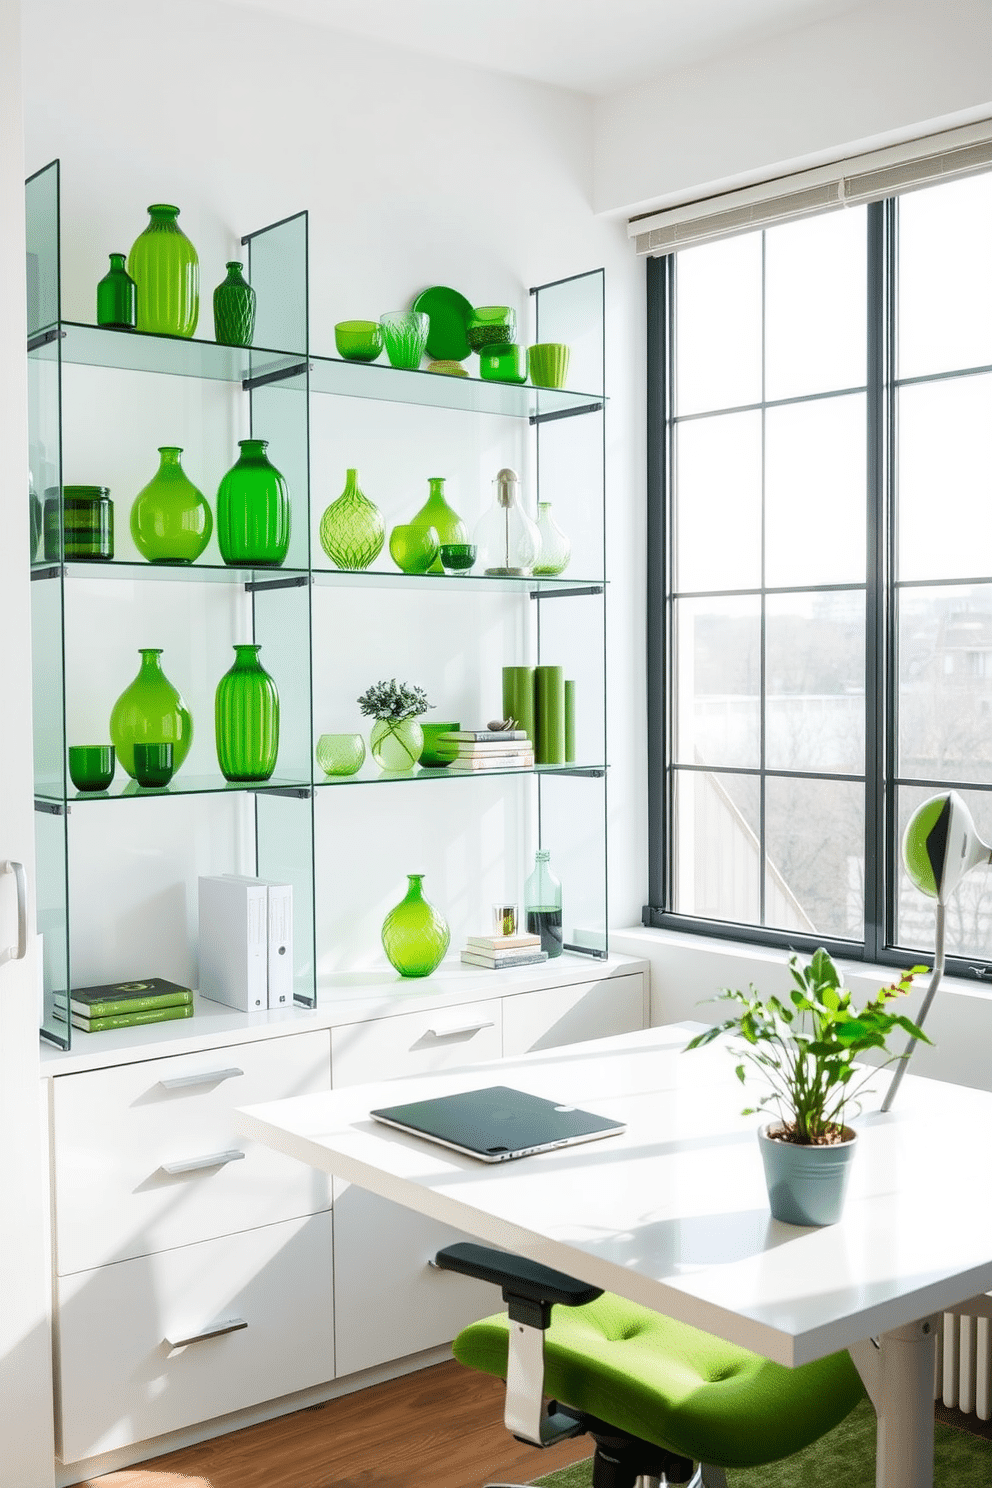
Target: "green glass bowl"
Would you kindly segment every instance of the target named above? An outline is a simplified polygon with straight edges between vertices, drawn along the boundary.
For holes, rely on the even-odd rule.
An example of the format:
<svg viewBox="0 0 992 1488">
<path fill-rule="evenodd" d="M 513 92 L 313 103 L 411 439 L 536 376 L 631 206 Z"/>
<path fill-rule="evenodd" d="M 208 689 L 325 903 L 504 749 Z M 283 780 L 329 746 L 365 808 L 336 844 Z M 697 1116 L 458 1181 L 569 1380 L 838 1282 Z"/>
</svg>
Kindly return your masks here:
<svg viewBox="0 0 992 1488">
<path fill-rule="evenodd" d="M 531 381 L 535 386 L 552 389 L 560 389 L 565 386 L 570 356 L 570 347 L 560 343 L 539 343 L 531 346 L 528 355 L 528 364 Z"/>
<path fill-rule="evenodd" d="M 109 787 L 115 774 L 116 754 L 114 746 L 110 744 L 95 746 L 69 746 L 68 753 L 69 774 L 73 784 L 79 792 L 104 791 Z"/>
<path fill-rule="evenodd" d="M 393 527 L 389 539 L 389 553 L 397 565 L 404 573 L 420 575 L 427 572 L 438 557 L 438 534 L 433 527 L 424 528 L 410 523 Z"/>
<path fill-rule="evenodd" d="M 383 336 L 379 324 L 373 321 L 353 320 L 337 323 L 334 328 L 335 344 L 340 356 L 345 359 L 367 362 L 379 356 L 383 348 Z"/>
<path fill-rule="evenodd" d="M 521 384 L 527 381 L 527 356 L 525 348 L 516 343 L 497 344 L 483 347 L 479 354 L 480 366 L 480 377 L 484 380 L 492 380 Z"/>
<path fill-rule="evenodd" d="M 447 570 L 456 572 L 471 569 L 476 560 L 477 548 L 476 544 L 462 543 L 448 543 L 440 545 L 440 559 L 443 567 Z"/>
<path fill-rule="evenodd" d="M 320 735 L 316 748 L 316 758 L 320 767 L 328 777 L 354 775 L 360 769 L 366 758 L 366 749 L 363 736 L 359 733 L 344 733 L 334 734 L 329 733 Z"/>
<path fill-rule="evenodd" d="M 466 329 L 466 334 L 469 345 L 473 351 L 480 352 L 483 348 L 492 344 L 502 345 L 513 342 L 516 332 L 516 314 L 511 306 L 477 306 L 473 311 Z"/>
<path fill-rule="evenodd" d="M 424 738 L 424 746 L 420 756 L 419 763 L 421 767 L 438 768 L 444 767 L 451 763 L 454 754 L 450 749 L 443 754 L 438 753 L 437 742 L 438 734 L 460 730 L 461 724 L 457 721 L 422 723 L 421 727 Z"/>
</svg>

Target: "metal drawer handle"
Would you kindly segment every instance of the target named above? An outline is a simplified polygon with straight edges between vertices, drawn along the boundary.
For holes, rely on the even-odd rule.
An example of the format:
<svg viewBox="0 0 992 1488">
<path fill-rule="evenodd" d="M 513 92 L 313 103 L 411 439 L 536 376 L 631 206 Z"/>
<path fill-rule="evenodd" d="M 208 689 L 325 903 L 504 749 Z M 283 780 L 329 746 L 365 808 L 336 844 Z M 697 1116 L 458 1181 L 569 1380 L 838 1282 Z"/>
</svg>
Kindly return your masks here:
<svg viewBox="0 0 992 1488">
<path fill-rule="evenodd" d="M 237 1148 L 216 1153 L 174 1162 L 160 1164 L 161 1170 L 173 1176 L 209 1168 L 222 1166 L 230 1162 L 245 1158 L 245 1153 Z"/>
<path fill-rule="evenodd" d="M 210 1326 L 199 1332 L 185 1337 L 174 1339 L 167 1337 L 163 1340 L 168 1348 L 173 1349 L 247 1328 L 248 1322 L 240 1318 L 232 1318 L 223 1322 Z"/>
<path fill-rule="evenodd" d="M 16 946 L 11 946 L 0 949 L 0 965 L 9 961 L 20 960 L 24 958 L 27 948 L 28 929 L 26 877 L 23 863 L 13 860 L 4 860 L 0 865 L 0 874 L 13 873 L 16 887 L 18 935 Z"/>
<path fill-rule="evenodd" d="M 437 1028 L 431 1027 L 427 1029 L 427 1035 L 439 1039 L 475 1033 L 494 1026 L 494 1020 L 481 1020 L 475 1022 L 460 1024 L 453 1024 Z"/>
<path fill-rule="evenodd" d="M 236 1066 L 222 1069 L 204 1071 L 199 1073 L 176 1077 L 164 1078 L 159 1082 L 163 1088 L 168 1089 L 188 1088 L 203 1084 L 210 1084 L 219 1082 L 233 1077 L 242 1076 L 245 1072 Z"/>
</svg>

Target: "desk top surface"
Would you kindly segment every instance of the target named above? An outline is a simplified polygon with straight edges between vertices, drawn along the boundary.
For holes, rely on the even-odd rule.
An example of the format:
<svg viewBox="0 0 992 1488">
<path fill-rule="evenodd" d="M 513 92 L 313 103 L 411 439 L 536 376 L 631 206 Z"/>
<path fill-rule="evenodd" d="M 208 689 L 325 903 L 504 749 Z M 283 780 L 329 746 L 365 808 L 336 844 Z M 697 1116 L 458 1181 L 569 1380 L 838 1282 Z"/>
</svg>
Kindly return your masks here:
<svg viewBox="0 0 992 1488">
<path fill-rule="evenodd" d="M 992 1289 L 992 1185 L 984 1172 L 987 1137 L 992 1130 L 992 1094 L 907 1076 L 890 1113 L 878 1111 L 890 1074 L 880 1073 L 856 1123 L 860 1134 L 842 1222 L 819 1230 L 793 1227 L 770 1218 L 756 1134 L 757 1119 L 739 1114 L 748 1097 L 733 1075 L 733 1059 L 721 1045 L 683 1054 L 691 1026 L 672 1025 L 444 1073 L 358 1086 L 244 1108 L 238 1116 L 246 1135 L 485 1241 L 529 1256 L 787 1364 L 800 1364 Z M 375 1123 L 367 1113 L 375 1107 L 499 1082 L 627 1121 L 624 1134 L 495 1166 Z"/>
</svg>

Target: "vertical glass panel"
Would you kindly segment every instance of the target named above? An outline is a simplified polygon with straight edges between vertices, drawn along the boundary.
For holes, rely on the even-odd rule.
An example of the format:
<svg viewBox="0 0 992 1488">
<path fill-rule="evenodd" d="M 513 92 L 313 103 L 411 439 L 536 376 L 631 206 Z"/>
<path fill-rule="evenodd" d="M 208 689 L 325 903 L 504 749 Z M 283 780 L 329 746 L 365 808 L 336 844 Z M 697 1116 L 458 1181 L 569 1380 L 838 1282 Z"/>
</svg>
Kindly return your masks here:
<svg viewBox="0 0 992 1488">
<path fill-rule="evenodd" d="M 71 1030 L 66 1018 L 66 990 L 69 984 L 68 940 L 66 816 L 35 810 L 35 846 L 36 850 L 35 881 L 37 930 L 42 939 L 40 951 L 44 989 L 42 1031 L 51 1041 L 67 1049 L 71 1041 Z"/>
<path fill-rule="evenodd" d="M 310 587 L 304 584 L 297 587 L 260 588 L 254 592 L 254 639 L 260 646 L 259 661 L 276 683 L 280 705 L 280 732 L 276 775 L 282 779 L 311 781 L 313 764 L 310 659 Z M 268 580 L 260 577 L 259 582 L 264 585 Z"/>
<path fill-rule="evenodd" d="M 772 927 L 828 937 L 864 939 L 864 848 L 865 826 L 864 786 L 860 783 L 769 777 L 766 782 L 765 807 L 766 849 L 765 880 L 765 923 Z"/>
<path fill-rule="evenodd" d="M 604 621 L 602 601 L 597 597 L 585 596 L 540 600 L 538 661 L 546 665 L 562 665 L 565 677 L 575 683 L 576 763 L 601 765 L 605 762 L 606 694 Z"/>
<path fill-rule="evenodd" d="M 676 758 L 680 763 L 757 768 L 760 763 L 761 629 L 760 599 L 756 596 L 744 598 L 681 600 L 674 605 L 676 671 Z"/>
<path fill-rule="evenodd" d="M 254 343 L 258 347 L 306 353 L 308 346 L 308 215 L 306 211 L 251 234 L 247 242 L 247 276 L 257 295 Z"/>
<path fill-rule="evenodd" d="M 679 252 L 677 260 L 676 289 L 676 410 L 679 415 L 757 403 L 762 397 L 762 234 L 758 232 Z"/>
<path fill-rule="evenodd" d="M 866 539 L 866 406 L 864 394 L 771 408 L 766 415 L 765 583 L 770 587 L 865 581 Z"/>
<path fill-rule="evenodd" d="M 57 159 L 30 178 L 26 184 L 26 261 L 27 329 L 29 337 L 58 321 L 60 317 L 59 163 Z"/>
<path fill-rule="evenodd" d="M 286 479 L 289 488 L 291 513 L 290 542 L 285 562 L 287 568 L 307 568 L 310 562 L 309 469 L 309 433 L 307 377 L 283 382 L 274 382 L 253 389 L 251 395 L 251 436 L 268 441 L 267 457 Z"/>
<path fill-rule="evenodd" d="M 760 922 L 760 871 L 761 853 L 759 815 L 760 787 L 757 777 L 689 771 L 677 771 L 674 802 L 675 858 L 673 905 L 675 912 L 723 921 L 755 924 Z"/>
<path fill-rule="evenodd" d="M 540 464 L 540 501 L 550 503 L 553 520 L 569 539 L 571 552 L 565 577 L 579 579 L 601 578 L 605 575 L 603 476 L 603 413 L 559 420 L 540 425 L 537 432 Z M 536 520 L 536 495 L 533 490 L 523 492 L 528 512 Z"/>
<path fill-rule="evenodd" d="M 945 918 L 945 949 L 947 955 L 987 960 L 992 946 L 992 868 L 981 866 L 971 871 L 960 883 L 948 901 Z M 935 901 L 918 890 L 908 877 L 900 853 L 898 863 L 898 894 L 896 908 L 896 940 L 899 945 L 917 951 L 928 965 L 933 965 L 935 938 Z M 992 796 L 986 791 L 966 791 L 960 793 L 974 820 L 979 836 L 986 841 L 992 841 Z M 935 792 L 930 787 L 903 787 L 898 790 L 897 811 L 898 839 L 900 844 L 910 817 Z"/>
<path fill-rule="evenodd" d="M 600 394 L 604 389 L 604 343 L 603 336 L 605 280 L 602 269 L 591 272 L 538 288 L 535 292 L 535 339 L 542 342 L 562 342 L 571 347 L 566 385 L 569 389 Z M 527 327 L 518 325 L 518 340 L 525 341 Z"/>
<path fill-rule="evenodd" d="M 766 713 L 765 762 L 772 769 L 863 773 L 865 765 L 865 592 L 833 592 L 768 596 L 766 603 Z"/>
<path fill-rule="evenodd" d="M 771 228 L 766 233 L 766 369 L 765 396 L 771 400 L 865 385 L 867 361 L 867 209 L 862 207 L 822 215 Z"/>
<path fill-rule="evenodd" d="M 900 775 L 932 780 L 992 782 L 992 585 L 964 587 L 913 588 L 900 590 L 898 612 L 899 688 L 898 699 L 898 767 Z"/>
<path fill-rule="evenodd" d="M 898 323 L 899 377 L 911 377 L 992 363 L 992 277 L 989 273 L 989 244 L 992 239 L 992 175 L 985 174 L 907 194 L 899 199 Z"/>
<path fill-rule="evenodd" d="M 898 493 L 899 497 L 898 578 L 903 579 L 967 578 L 992 573 L 992 502 L 989 490 L 989 428 L 992 424 L 992 376 L 983 375 L 901 388 L 898 397 Z"/>
<path fill-rule="evenodd" d="M 678 426 L 676 448 L 675 558 L 676 588 L 683 591 L 757 587 L 761 581 L 761 515 L 762 441 L 760 412 L 749 412 L 689 421 Z"/>
<path fill-rule="evenodd" d="M 315 962 L 313 823 L 313 799 L 291 799 L 260 793 L 256 795 L 257 875 L 272 882 L 289 882 L 293 890 L 293 985 L 295 1001 L 308 1006 L 316 1005 Z"/>
<path fill-rule="evenodd" d="M 540 778 L 540 845 L 551 852 L 551 867 L 562 884 L 562 921 L 565 948 L 607 951 L 606 851 L 606 778 L 575 778 L 546 776 Z M 527 873 L 534 867 L 531 860 Z"/>
</svg>

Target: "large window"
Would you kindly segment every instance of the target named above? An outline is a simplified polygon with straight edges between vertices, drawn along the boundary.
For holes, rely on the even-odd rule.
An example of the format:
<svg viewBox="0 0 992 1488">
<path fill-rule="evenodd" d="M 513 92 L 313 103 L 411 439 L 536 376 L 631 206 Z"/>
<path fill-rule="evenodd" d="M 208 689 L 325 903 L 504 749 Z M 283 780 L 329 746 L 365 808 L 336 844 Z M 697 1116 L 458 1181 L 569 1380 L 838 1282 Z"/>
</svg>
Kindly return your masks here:
<svg viewBox="0 0 992 1488">
<path fill-rule="evenodd" d="M 897 848 L 905 822 L 922 799 L 951 785 L 963 794 L 983 836 L 992 841 L 992 280 L 987 261 L 992 232 L 992 176 L 978 176 L 882 203 L 798 221 L 649 261 L 652 853 L 650 922 L 894 961 L 925 953 L 933 938 L 933 907 L 905 878 Z M 961 887 L 948 911 L 948 952 L 971 963 L 992 960 L 992 874 L 977 873 Z"/>
</svg>

